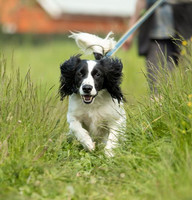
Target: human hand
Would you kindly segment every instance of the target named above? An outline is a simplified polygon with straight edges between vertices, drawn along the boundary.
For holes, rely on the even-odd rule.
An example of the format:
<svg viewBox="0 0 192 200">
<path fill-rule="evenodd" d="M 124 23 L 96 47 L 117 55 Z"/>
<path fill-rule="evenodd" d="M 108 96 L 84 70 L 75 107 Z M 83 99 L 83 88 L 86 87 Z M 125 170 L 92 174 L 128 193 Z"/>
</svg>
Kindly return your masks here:
<svg viewBox="0 0 192 200">
<path fill-rule="evenodd" d="M 127 51 L 128 50 L 131 48 L 133 40 L 133 36 L 130 36 L 123 45 L 122 48 L 123 46 L 123 50 Z"/>
</svg>

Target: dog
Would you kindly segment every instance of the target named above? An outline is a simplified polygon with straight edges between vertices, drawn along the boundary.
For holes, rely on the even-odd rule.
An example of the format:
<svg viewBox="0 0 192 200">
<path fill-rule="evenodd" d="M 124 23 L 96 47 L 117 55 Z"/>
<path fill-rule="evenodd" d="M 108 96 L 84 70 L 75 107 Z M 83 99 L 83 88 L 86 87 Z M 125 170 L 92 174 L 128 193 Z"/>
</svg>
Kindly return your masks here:
<svg viewBox="0 0 192 200">
<path fill-rule="evenodd" d="M 61 75 L 60 80 L 60 88 L 59 88 L 61 99 L 62 100 L 67 96 L 69 96 L 67 119 L 69 124 L 70 134 L 74 135 L 83 146 L 83 147 L 89 151 L 95 151 L 95 144 L 104 144 L 105 146 L 104 151 L 107 156 L 114 156 L 114 149 L 118 144 L 119 136 L 123 134 L 126 124 L 126 115 L 123 106 L 123 102 L 125 99 L 121 90 L 120 86 L 122 79 L 122 70 L 123 66 L 120 59 L 107 57 L 103 55 L 103 51 L 98 51 L 98 44 L 97 49 L 94 53 L 96 60 L 90 60 L 82 59 L 80 54 L 71 57 L 60 66 Z"/>
</svg>

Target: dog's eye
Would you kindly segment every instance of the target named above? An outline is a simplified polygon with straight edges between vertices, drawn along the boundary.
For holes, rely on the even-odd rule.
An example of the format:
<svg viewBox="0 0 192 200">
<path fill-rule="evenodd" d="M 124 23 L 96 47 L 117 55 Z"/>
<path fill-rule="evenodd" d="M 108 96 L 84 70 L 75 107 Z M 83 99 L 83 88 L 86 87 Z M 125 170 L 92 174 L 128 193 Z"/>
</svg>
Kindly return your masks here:
<svg viewBox="0 0 192 200">
<path fill-rule="evenodd" d="M 82 75 L 84 75 L 82 71 L 78 71 L 80 72 L 77 72 L 77 76 L 82 77 L 84 76 Z"/>
<path fill-rule="evenodd" d="M 100 77 L 101 75 L 98 71 L 95 75 L 96 77 Z"/>
</svg>

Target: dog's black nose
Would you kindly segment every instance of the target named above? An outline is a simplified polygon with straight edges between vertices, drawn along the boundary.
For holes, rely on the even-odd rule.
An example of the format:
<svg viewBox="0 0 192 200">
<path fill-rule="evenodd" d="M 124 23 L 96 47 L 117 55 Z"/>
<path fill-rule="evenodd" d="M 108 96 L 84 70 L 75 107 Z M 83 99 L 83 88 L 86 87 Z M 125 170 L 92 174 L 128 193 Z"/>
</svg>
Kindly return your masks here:
<svg viewBox="0 0 192 200">
<path fill-rule="evenodd" d="M 94 86 L 88 85 L 84 85 L 82 88 L 83 92 L 88 93 L 90 93 L 93 87 Z"/>
</svg>

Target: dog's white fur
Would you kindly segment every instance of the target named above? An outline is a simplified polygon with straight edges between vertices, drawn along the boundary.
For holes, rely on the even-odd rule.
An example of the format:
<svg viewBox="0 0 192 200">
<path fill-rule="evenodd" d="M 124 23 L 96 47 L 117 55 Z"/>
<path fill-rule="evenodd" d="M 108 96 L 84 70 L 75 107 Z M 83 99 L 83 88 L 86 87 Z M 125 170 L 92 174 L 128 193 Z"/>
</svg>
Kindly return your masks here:
<svg viewBox="0 0 192 200">
<path fill-rule="evenodd" d="M 88 66 L 88 75 L 86 79 L 84 79 L 80 87 L 80 90 L 79 91 L 82 96 L 84 94 L 83 89 L 82 89 L 84 85 L 89 85 L 93 86 L 93 90 L 92 88 L 90 95 L 95 96 L 97 93 L 94 83 L 94 80 L 91 74 L 91 72 L 93 69 L 96 63 L 94 62 L 96 61 L 89 60 L 88 62 L 87 60 Z"/>
<path fill-rule="evenodd" d="M 87 60 L 88 70 L 88 75 L 83 81 L 79 89 L 78 93 L 74 93 L 69 96 L 69 103 L 68 107 L 67 120 L 69 124 L 70 134 L 74 134 L 77 139 L 87 150 L 92 151 L 95 149 L 95 141 L 105 144 L 105 154 L 108 156 L 113 156 L 114 154 L 113 149 L 117 146 L 119 137 L 125 131 L 126 121 L 126 116 L 124 108 L 122 103 L 119 103 L 117 99 L 111 97 L 111 96 L 105 88 L 98 92 L 95 87 L 93 77 L 91 73 L 93 69 L 96 64 L 96 61 Z M 85 33 L 72 33 L 71 37 L 75 39 L 78 46 L 85 51 L 88 47 L 93 52 L 104 54 L 113 48 L 116 43 L 113 38 L 110 38 L 111 33 L 109 33 L 105 39 L 100 38 L 94 35 Z M 89 105 L 85 104 L 82 100 L 82 96 L 84 93 L 82 87 L 85 85 L 90 85 L 93 87 L 91 91 L 91 96 L 97 95 Z"/>
<path fill-rule="evenodd" d="M 124 132 L 126 121 L 126 115 L 121 102 L 120 105 L 116 99 L 112 99 L 109 93 L 105 90 L 101 90 L 91 104 L 88 105 L 82 102 L 81 96 L 84 95 L 82 88 L 85 85 L 92 85 L 93 87 L 90 94 L 94 96 L 98 93 L 95 88 L 94 81 L 91 73 L 96 63 L 95 61 L 87 61 L 88 67 L 88 76 L 83 81 L 79 89 L 79 93 L 77 94 L 73 93 L 73 94 L 69 96 L 69 101 L 67 118 L 68 124 L 69 122 L 70 133 L 75 135 L 77 139 L 87 150 L 92 151 L 95 149 L 95 140 L 101 142 L 106 145 L 105 148 L 105 154 L 108 156 L 113 156 L 113 149 L 117 146 L 117 142 L 120 135 Z"/>
<path fill-rule="evenodd" d="M 90 53 L 96 52 L 104 55 L 105 54 L 109 51 L 115 47 L 116 43 L 116 42 L 113 37 L 110 36 L 114 33 L 110 32 L 109 32 L 107 36 L 104 39 L 92 34 L 81 32 L 77 33 L 71 32 L 72 34 L 68 37 L 75 39 L 76 43 L 81 50 L 87 54 L 92 54 Z"/>
<path fill-rule="evenodd" d="M 105 154 L 109 156 L 113 156 L 113 150 L 117 145 L 118 139 L 120 135 L 124 132 L 126 124 L 126 117 L 125 112 L 122 105 L 123 104 L 119 105 L 116 99 L 112 99 L 110 95 L 106 90 L 102 90 L 95 99 L 93 103 L 88 106 L 82 102 L 80 95 L 75 93 L 69 96 L 69 101 L 67 118 L 68 124 L 69 122 L 70 133 L 75 135 L 77 139 L 84 147 L 90 151 L 92 151 L 96 148 L 93 139 L 98 139 L 102 141 L 105 145 Z"/>
</svg>

